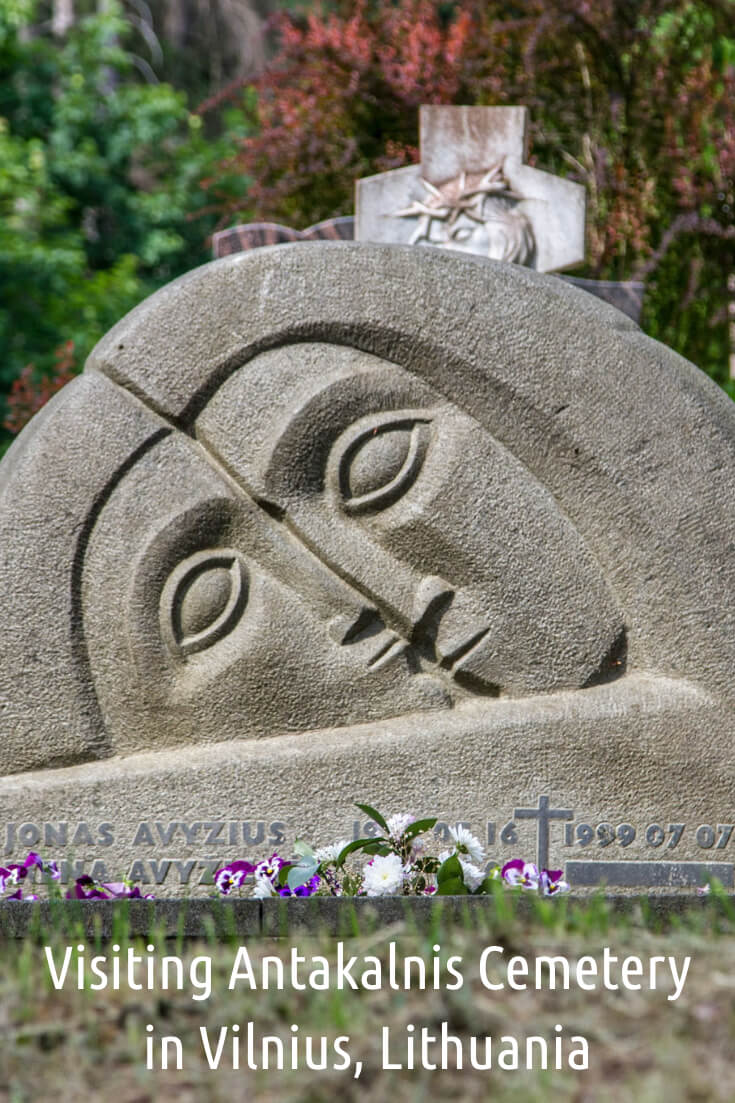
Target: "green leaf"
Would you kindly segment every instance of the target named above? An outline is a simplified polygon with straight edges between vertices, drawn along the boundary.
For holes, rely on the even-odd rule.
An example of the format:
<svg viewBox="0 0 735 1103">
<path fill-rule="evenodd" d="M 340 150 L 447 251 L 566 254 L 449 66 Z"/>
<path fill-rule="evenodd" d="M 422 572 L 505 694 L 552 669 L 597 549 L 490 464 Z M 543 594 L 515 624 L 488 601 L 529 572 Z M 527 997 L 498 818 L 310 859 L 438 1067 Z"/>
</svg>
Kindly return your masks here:
<svg viewBox="0 0 735 1103">
<path fill-rule="evenodd" d="M 288 875 L 292 867 L 292 863 L 285 863 L 278 872 L 276 879 L 277 883 L 282 886 L 285 885 Z"/>
<path fill-rule="evenodd" d="M 382 815 L 369 805 L 365 804 L 356 803 L 356 806 L 379 825 L 386 833 L 386 835 L 389 834 L 388 826 Z"/>
<path fill-rule="evenodd" d="M 461 864 L 456 855 L 452 855 L 443 862 L 438 871 L 437 876 L 437 882 L 440 888 L 443 882 L 450 880 L 459 879 L 463 884 L 463 872 Z"/>
<path fill-rule="evenodd" d="M 474 895 L 491 895 L 494 891 L 494 885 L 498 884 L 498 879 L 487 876 L 473 892 Z"/>
<path fill-rule="evenodd" d="M 417 860 L 413 864 L 414 869 L 422 873 L 433 874 L 437 872 L 440 866 L 439 859 L 433 856 L 427 856 Z"/>
<path fill-rule="evenodd" d="M 404 838 L 411 839 L 419 834 L 432 829 L 438 821 L 437 817 L 418 820 L 411 824 L 404 832 Z"/>
<path fill-rule="evenodd" d="M 301 857 L 308 856 L 312 856 L 314 852 L 313 848 L 307 843 L 297 838 L 293 848 L 295 853 Z"/>
<path fill-rule="evenodd" d="M 437 886 L 437 895 L 467 895 L 468 891 L 462 879 L 453 877 L 445 880 Z"/>
<path fill-rule="evenodd" d="M 341 866 L 349 855 L 357 850 L 364 849 L 369 853 L 371 852 L 366 848 L 376 845 L 376 839 L 364 838 L 353 841 L 345 846 L 338 856 L 336 862 L 337 866 Z"/>
<path fill-rule="evenodd" d="M 318 868 L 318 864 L 315 860 L 307 858 L 293 866 L 288 872 L 287 881 L 288 887 L 293 890 L 303 885 L 313 877 Z"/>
</svg>

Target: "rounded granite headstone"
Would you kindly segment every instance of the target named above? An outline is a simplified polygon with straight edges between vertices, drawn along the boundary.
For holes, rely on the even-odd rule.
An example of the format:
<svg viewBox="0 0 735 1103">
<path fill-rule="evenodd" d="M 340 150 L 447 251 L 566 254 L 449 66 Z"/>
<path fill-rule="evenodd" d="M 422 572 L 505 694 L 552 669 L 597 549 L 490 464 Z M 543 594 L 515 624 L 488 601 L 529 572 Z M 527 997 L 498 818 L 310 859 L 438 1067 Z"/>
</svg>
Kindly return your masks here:
<svg viewBox="0 0 735 1103">
<path fill-rule="evenodd" d="M 4 619 L 0 665 L 0 826 L 5 825 L 5 850 L 70 851 L 92 871 L 131 872 L 164 892 L 196 885 L 225 859 L 287 847 L 297 833 L 318 843 L 353 833 L 352 801 L 468 822 L 500 859 L 519 853 L 566 866 L 572 882 L 690 884 L 710 869 L 732 884 L 733 763 L 735 522 L 735 405 L 705 376 L 613 309 L 562 282 L 509 265 L 409 247 L 305 242 L 235 255 L 191 272 L 148 299 L 101 340 L 84 369 L 26 428 L 0 465 L 0 581 Z"/>
</svg>

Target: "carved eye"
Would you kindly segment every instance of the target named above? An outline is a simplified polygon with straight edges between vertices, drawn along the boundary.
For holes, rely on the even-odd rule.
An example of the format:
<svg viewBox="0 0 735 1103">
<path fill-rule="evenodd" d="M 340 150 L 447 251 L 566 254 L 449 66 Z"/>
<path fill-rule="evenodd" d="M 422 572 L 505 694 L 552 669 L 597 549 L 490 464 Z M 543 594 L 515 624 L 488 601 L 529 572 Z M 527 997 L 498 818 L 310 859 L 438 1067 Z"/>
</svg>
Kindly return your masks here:
<svg viewBox="0 0 735 1103">
<path fill-rule="evenodd" d="M 370 426 L 363 426 L 345 448 L 339 463 L 339 485 L 344 509 L 350 513 L 381 509 L 393 503 L 413 484 L 423 464 L 430 436 L 428 420 L 414 417 L 396 419 L 392 414 L 390 420 L 382 419 Z"/>
<path fill-rule="evenodd" d="M 467 227 L 459 227 L 453 231 L 451 235 L 452 240 L 459 243 L 465 242 L 471 238 L 474 232 L 473 228 Z"/>
<path fill-rule="evenodd" d="M 238 621 L 247 601 L 248 593 L 248 572 L 240 556 L 234 551 L 217 549 L 196 553 L 180 563 L 170 575 L 162 591 L 160 605 L 160 620 L 162 634 L 172 652 L 182 655 L 191 654 L 210 646 L 230 632 Z"/>
</svg>

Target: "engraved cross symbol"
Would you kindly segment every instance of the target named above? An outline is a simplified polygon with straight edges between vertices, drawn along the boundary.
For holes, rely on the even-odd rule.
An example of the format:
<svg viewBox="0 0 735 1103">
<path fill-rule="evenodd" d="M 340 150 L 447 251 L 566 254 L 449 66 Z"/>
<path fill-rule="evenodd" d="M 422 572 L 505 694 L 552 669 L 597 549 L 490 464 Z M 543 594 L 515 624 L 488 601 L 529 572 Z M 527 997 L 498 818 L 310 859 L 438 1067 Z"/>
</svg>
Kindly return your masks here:
<svg viewBox="0 0 735 1103">
<path fill-rule="evenodd" d="M 551 820 L 571 820 L 574 816 L 574 811 L 567 809 L 550 809 L 550 798 L 546 796 L 540 796 L 537 808 L 515 808 L 514 813 L 514 819 L 537 819 L 537 865 L 540 870 L 548 867 L 549 853 L 549 825 Z"/>
</svg>

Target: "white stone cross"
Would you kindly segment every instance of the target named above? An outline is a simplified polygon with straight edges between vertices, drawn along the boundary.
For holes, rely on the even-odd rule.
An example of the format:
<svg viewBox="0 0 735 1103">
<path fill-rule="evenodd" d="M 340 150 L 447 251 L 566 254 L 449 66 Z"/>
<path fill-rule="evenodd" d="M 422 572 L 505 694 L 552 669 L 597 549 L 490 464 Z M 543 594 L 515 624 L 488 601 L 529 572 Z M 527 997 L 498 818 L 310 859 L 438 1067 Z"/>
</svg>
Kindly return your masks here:
<svg viewBox="0 0 735 1103">
<path fill-rule="evenodd" d="M 526 165 L 528 109 L 524 107 L 421 106 L 420 111 L 421 163 L 357 180 L 355 238 L 361 241 L 432 245 L 519 263 L 543 272 L 561 270 L 585 261 L 585 187 Z"/>
</svg>

